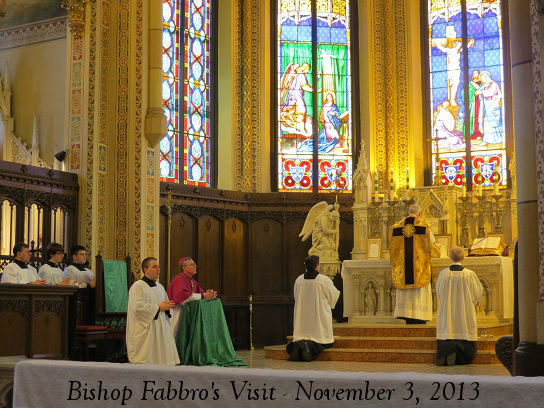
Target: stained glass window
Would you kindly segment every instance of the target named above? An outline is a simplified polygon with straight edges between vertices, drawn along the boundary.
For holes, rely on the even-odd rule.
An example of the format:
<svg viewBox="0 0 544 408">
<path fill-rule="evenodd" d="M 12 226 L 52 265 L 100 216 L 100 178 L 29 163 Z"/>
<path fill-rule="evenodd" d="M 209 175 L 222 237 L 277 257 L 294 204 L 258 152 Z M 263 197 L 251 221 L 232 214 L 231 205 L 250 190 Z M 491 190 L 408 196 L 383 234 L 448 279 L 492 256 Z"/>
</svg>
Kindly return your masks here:
<svg viewBox="0 0 544 408">
<path fill-rule="evenodd" d="M 212 177 L 212 144 L 210 114 L 212 91 L 211 87 L 212 69 L 211 53 L 212 39 L 211 35 L 212 1 L 200 0 L 163 0 L 163 86 L 162 90 L 163 106 L 167 119 L 167 134 L 160 144 L 161 155 L 160 160 L 161 181 L 176 182 L 201 186 L 210 186 Z"/>
<path fill-rule="evenodd" d="M 434 176 L 440 166 L 443 185 L 462 185 L 465 177 L 468 184 L 489 187 L 498 179 L 500 186 L 505 187 L 507 166 L 506 159 L 503 50 L 501 0 L 427 0 L 428 4 L 428 26 L 430 81 L 430 113 L 432 133 L 433 171 Z M 467 157 L 470 161 L 467 168 Z"/>
<path fill-rule="evenodd" d="M 350 0 L 277 0 L 277 20 L 276 107 L 277 132 L 275 136 L 277 147 L 278 191 L 289 192 L 324 192 L 329 191 L 348 192 L 352 191 L 352 160 L 353 150 L 352 107 L 350 54 L 351 50 L 350 33 Z M 313 169 L 317 160 L 317 170 Z"/>
</svg>

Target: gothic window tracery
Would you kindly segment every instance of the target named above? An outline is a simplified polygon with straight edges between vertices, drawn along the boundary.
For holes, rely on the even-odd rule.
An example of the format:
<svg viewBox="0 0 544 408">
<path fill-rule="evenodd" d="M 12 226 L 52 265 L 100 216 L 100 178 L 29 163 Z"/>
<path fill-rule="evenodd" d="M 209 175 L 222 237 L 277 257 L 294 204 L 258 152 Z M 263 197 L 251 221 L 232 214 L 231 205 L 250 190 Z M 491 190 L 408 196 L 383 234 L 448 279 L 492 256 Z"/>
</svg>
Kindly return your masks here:
<svg viewBox="0 0 544 408">
<path fill-rule="evenodd" d="M 212 36 L 213 2 L 209 0 L 163 0 L 163 50 L 162 55 L 163 83 L 162 90 L 163 108 L 167 117 L 167 134 L 160 143 L 160 167 L 161 181 L 182 183 L 199 186 L 212 186 L 215 177 L 213 173 L 214 153 L 214 127 L 212 111 L 214 63 L 212 49 L 213 45 Z"/>
<path fill-rule="evenodd" d="M 429 111 L 427 127 L 432 130 L 432 164 L 433 178 L 440 167 L 442 185 L 473 186 L 491 187 L 497 181 L 500 187 L 507 187 L 507 131 L 505 98 L 504 39 L 502 11 L 504 0 L 423 0 L 426 5 L 428 53 L 427 57 L 429 93 Z"/>
<path fill-rule="evenodd" d="M 351 34 L 352 17 L 349 0 L 276 0 L 276 26 L 273 32 L 276 39 L 274 75 L 275 81 L 275 121 L 273 139 L 276 155 L 275 169 L 277 190 L 283 192 L 352 192 L 353 140 L 353 112 L 351 58 L 352 47 Z"/>
</svg>

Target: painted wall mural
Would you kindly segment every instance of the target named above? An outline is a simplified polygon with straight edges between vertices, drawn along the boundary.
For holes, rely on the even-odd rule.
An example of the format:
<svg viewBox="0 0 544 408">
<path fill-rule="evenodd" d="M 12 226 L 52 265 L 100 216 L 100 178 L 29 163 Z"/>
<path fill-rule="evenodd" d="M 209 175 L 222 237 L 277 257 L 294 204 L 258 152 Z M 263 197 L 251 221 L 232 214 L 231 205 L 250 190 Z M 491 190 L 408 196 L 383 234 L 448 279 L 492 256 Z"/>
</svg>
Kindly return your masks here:
<svg viewBox="0 0 544 408">
<path fill-rule="evenodd" d="M 5 16 L 0 19 L 0 30 L 8 29 L 22 25 L 30 24 L 59 17 L 66 16 L 66 10 L 61 7 L 62 0 L 9 0 L 6 5 Z"/>
</svg>

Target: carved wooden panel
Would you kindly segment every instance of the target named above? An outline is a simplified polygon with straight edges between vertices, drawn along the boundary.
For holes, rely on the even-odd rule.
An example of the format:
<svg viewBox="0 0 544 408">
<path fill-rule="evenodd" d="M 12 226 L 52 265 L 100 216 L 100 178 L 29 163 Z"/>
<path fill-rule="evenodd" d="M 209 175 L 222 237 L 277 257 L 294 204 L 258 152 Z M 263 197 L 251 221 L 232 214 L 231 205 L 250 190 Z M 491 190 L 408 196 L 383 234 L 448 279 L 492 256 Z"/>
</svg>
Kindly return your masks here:
<svg viewBox="0 0 544 408">
<path fill-rule="evenodd" d="M 258 348 L 271 345 L 285 344 L 287 336 L 292 334 L 293 325 L 292 321 L 293 305 L 255 305 L 254 308 L 253 322 L 254 334 L 253 338 L 254 346 Z"/>
<path fill-rule="evenodd" d="M 221 263 L 222 247 L 221 226 L 222 222 L 218 219 L 209 215 L 205 215 L 198 218 L 197 254 L 195 259 L 198 265 L 198 273 L 196 278 L 204 290 L 213 289 L 219 292 L 222 292 L 221 281 Z"/>
<path fill-rule="evenodd" d="M 2 335 L 0 335 L 0 356 L 25 355 L 26 351 L 25 347 L 27 336 L 27 320 L 22 313 L 14 310 L 10 310 L 0 313 L 0 318 L 2 322 Z"/>
<path fill-rule="evenodd" d="M 341 261 L 351 259 L 351 253 L 353 249 L 353 231 L 354 225 L 346 220 L 341 218 L 340 223 L 339 251 L 339 257 Z"/>
<path fill-rule="evenodd" d="M 55 355 L 59 357 L 63 355 L 62 348 L 62 327 L 63 321 L 62 312 L 60 316 L 54 311 L 42 309 L 43 310 L 36 315 L 34 323 L 33 348 L 33 352 L 38 355 L 42 354 Z M 64 304 L 60 302 L 62 310 L 64 309 Z"/>
<path fill-rule="evenodd" d="M 190 215 L 186 213 L 172 213 L 171 234 L 171 243 L 170 247 L 171 251 L 170 269 L 171 273 L 171 278 L 175 277 L 180 271 L 178 264 L 180 258 L 187 256 L 194 258 L 196 257 L 195 249 L 196 225 L 196 220 Z M 167 234 L 167 230 L 164 230 L 161 234 Z"/>
<path fill-rule="evenodd" d="M 300 232 L 304 224 L 305 220 L 299 218 L 286 224 L 286 248 L 287 254 L 286 258 L 287 268 L 287 289 L 289 294 L 293 294 L 293 289 L 294 283 L 297 277 L 305 272 L 304 260 L 308 255 L 308 251 L 311 246 L 311 237 L 304 242 L 301 241 Z"/>
<path fill-rule="evenodd" d="M 245 231 L 246 225 L 241 221 L 235 218 L 229 218 L 224 222 L 223 243 L 224 271 L 222 292 L 227 295 L 242 295 L 248 293 L 248 286 L 245 243 L 246 233 Z"/>
<path fill-rule="evenodd" d="M 282 244 L 282 223 L 269 219 L 264 218 L 251 223 L 250 247 L 251 255 L 250 271 L 252 279 L 252 293 L 256 295 L 264 294 L 273 295 L 284 293 L 284 277 L 285 272 L 282 262 L 283 257 Z"/>
</svg>

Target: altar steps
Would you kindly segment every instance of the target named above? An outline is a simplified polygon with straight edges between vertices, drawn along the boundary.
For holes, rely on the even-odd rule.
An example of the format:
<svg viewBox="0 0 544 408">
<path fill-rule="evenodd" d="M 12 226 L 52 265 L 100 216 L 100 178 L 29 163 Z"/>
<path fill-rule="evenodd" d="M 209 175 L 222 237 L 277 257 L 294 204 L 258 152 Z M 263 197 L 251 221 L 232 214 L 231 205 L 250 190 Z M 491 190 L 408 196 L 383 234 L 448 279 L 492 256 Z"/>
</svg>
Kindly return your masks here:
<svg viewBox="0 0 544 408">
<path fill-rule="evenodd" d="M 434 363 L 436 347 L 436 327 L 431 325 L 366 325 L 334 324 L 335 342 L 333 348 L 324 350 L 316 360 L 325 361 L 381 362 L 394 363 Z M 477 346 L 478 351 L 474 364 L 501 364 L 495 354 L 495 343 L 502 336 L 512 332 L 512 326 L 509 324 L 480 326 Z M 284 345 L 265 347 L 265 357 L 271 359 L 284 360 L 288 358 Z M 289 336 L 288 341 L 293 340 Z"/>
</svg>

